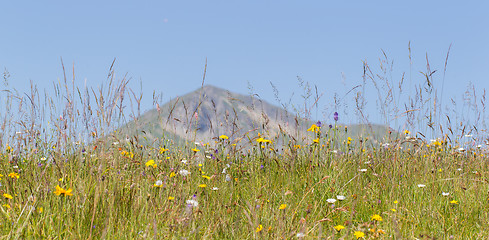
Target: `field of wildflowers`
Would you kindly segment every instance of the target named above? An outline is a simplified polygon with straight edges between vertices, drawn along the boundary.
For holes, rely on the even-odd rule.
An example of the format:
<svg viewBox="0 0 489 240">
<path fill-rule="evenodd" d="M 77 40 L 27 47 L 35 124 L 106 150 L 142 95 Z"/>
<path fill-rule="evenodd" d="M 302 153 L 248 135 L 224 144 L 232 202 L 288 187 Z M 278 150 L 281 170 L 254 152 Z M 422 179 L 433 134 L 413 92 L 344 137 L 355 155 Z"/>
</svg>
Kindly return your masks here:
<svg viewBox="0 0 489 240">
<path fill-rule="evenodd" d="M 419 130 L 403 128 L 400 132 L 385 132 L 385 138 L 375 142 L 367 137 L 349 137 L 348 127 L 340 124 L 341 115 L 335 112 L 327 124 L 319 122 L 306 126 L 299 140 L 293 136 L 271 135 L 264 129 L 251 132 L 243 137 L 233 137 L 231 131 L 204 142 L 188 141 L 173 145 L 171 136 L 163 136 L 148 144 L 139 142 L 137 136 L 120 137 L 115 119 L 120 119 L 127 80 L 115 82 L 109 73 L 108 87 L 82 91 L 65 81 L 55 86 L 56 94 L 41 101 L 35 86 L 31 93 L 20 97 L 12 91 L 6 92 L 2 117 L 0 192 L 2 196 L 0 234 L 6 239 L 265 239 L 482 239 L 489 235 L 489 207 L 487 146 L 474 135 L 477 129 L 461 126 L 456 129 L 450 127 L 438 138 L 429 139 Z"/>
</svg>

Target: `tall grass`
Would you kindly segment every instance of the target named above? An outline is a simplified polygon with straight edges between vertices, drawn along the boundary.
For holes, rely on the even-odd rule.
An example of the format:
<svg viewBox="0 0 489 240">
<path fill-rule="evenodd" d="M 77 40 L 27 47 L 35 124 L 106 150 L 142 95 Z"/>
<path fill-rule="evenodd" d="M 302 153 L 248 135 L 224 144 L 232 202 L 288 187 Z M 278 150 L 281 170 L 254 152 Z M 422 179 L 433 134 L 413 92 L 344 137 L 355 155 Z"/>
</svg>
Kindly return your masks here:
<svg viewBox="0 0 489 240">
<path fill-rule="evenodd" d="M 77 87 L 75 73 L 69 81 L 63 64 L 63 79 L 42 92 L 33 83 L 29 93 L 20 93 L 8 87 L 9 73 L 4 74 L 5 89 L 2 96 L 1 135 L 1 213 L 0 235 L 8 239 L 40 238 L 55 239 L 276 239 L 280 238 L 333 239 L 377 238 L 386 239 L 481 239 L 489 234 L 487 207 L 488 168 L 486 146 L 482 146 L 485 120 L 483 114 L 465 126 L 463 121 L 470 113 L 485 109 L 485 93 L 480 101 L 474 88 L 467 92 L 461 117 L 455 100 L 448 112 L 443 112 L 428 61 L 421 83 L 415 85 L 415 92 L 403 103 L 404 75 L 397 83 L 390 73 L 391 62 L 384 52 L 378 75 L 365 60 L 363 82 L 346 93 L 344 99 L 351 98 L 359 122 L 371 126 L 366 109 L 365 89 L 372 83 L 377 93 L 379 113 L 384 116 L 384 123 L 398 127 L 382 134 L 385 138 L 374 137 L 373 133 L 353 137 L 348 127 L 330 118 L 311 126 L 311 118 L 322 94 L 300 78 L 304 102 L 303 109 L 280 101 L 281 106 L 298 113 L 295 120 L 298 126 L 292 131 L 274 131 L 270 117 L 263 115 L 261 124 L 242 134 L 236 112 L 222 117 L 215 108 L 211 131 L 216 137 L 205 141 L 196 138 L 199 122 L 194 116 L 205 102 L 205 97 L 200 97 L 197 106 L 183 105 L 187 116 L 183 119 L 172 118 L 176 104 L 170 105 L 169 116 L 163 115 L 162 104 L 153 93 L 154 102 L 161 121 L 173 127 L 184 121 L 188 137 L 180 141 L 170 132 L 148 141 L 140 131 L 128 136 L 124 126 L 136 129 L 147 123 L 141 117 L 141 94 L 129 89 L 127 77 L 117 78 L 112 62 L 106 81 L 97 88 Z M 133 119 L 133 125 L 124 125 Z M 278 92 L 273 85 L 275 97 Z M 256 107 L 253 101 L 250 110 Z"/>
</svg>

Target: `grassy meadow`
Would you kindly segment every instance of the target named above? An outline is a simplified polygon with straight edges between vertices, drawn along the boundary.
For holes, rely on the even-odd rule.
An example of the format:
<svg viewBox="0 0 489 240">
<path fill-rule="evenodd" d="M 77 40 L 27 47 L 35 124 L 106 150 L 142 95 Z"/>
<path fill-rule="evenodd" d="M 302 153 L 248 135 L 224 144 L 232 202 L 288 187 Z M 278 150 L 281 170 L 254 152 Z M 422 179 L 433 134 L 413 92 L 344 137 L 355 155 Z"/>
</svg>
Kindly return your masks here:
<svg viewBox="0 0 489 240">
<path fill-rule="evenodd" d="M 140 97 L 126 91 L 127 80 L 116 81 L 110 73 L 106 85 L 96 89 L 79 89 L 67 80 L 54 84 L 54 93 L 43 97 L 34 85 L 29 94 L 18 94 L 14 91 L 3 92 L 3 103 L 0 166 L 1 181 L 0 234 L 2 239 L 312 239 L 482 239 L 489 235 L 487 147 L 480 137 L 484 131 L 468 126 L 435 125 L 431 120 L 436 118 L 436 91 L 428 89 L 424 98 L 419 98 L 414 108 L 427 110 L 413 112 L 406 108 L 407 118 L 429 127 L 415 128 L 410 123 L 398 132 L 387 132 L 384 139 L 375 141 L 367 137 L 349 137 L 348 127 L 332 117 L 308 126 L 296 136 L 280 133 L 272 134 L 265 128 L 252 131 L 242 136 L 233 136 L 232 132 L 217 135 L 208 141 L 188 141 L 172 145 L 172 135 L 164 135 L 148 143 L 135 136 L 119 136 L 115 118 L 126 122 L 136 118 Z M 383 112 L 389 112 L 388 106 L 400 106 L 399 102 L 387 102 L 392 96 L 380 96 Z M 127 94 L 134 114 L 122 115 L 123 98 Z M 358 112 L 362 112 L 361 99 L 355 98 Z M 439 137 L 429 139 L 427 132 L 437 132 Z M 429 84 L 431 75 L 425 74 Z"/>
</svg>

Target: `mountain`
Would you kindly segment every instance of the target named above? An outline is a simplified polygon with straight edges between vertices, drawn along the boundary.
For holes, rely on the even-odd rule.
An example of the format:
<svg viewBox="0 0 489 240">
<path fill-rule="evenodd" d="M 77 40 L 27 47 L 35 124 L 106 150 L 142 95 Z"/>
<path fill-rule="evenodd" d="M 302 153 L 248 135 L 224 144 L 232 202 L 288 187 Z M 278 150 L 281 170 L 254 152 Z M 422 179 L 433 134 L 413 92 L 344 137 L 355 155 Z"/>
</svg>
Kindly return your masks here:
<svg viewBox="0 0 489 240">
<path fill-rule="evenodd" d="M 207 85 L 190 93 L 172 100 L 161 106 L 146 112 L 136 120 L 125 125 L 120 132 L 126 135 L 126 137 L 137 136 L 148 141 L 164 138 L 173 140 L 177 142 L 191 141 L 208 142 L 222 135 L 228 135 L 231 140 L 256 137 L 259 133 L 268 138 L 280 138 L 280 136 L 287 136 L 305 142 L 310 133 L 305 130 L 314 122 L 300 118 L 282 108 L 273 105 L 256 97 L 238 94 L 211 85 Z M 382 125 L 350 125 L 346 133 L 342 131 L 337 136 L 344 138 L 349 136 L 355 138 L 368 136 L 375 140 L 384 138 L 389 128 Z"/>
</svg>

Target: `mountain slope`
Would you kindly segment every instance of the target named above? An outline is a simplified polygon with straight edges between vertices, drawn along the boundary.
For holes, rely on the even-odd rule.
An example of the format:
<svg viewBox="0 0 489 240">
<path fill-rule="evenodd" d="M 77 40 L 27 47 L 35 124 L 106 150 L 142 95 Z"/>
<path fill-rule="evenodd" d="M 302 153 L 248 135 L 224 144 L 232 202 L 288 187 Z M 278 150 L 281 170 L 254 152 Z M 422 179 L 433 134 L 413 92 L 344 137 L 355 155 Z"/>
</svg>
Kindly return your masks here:
<svg viewBox="0 0 489 240">
<path fill-rule="evenodd" d="M 190 141 L 208 142 L 212 139 L 222 135 L 227 135 L 232 139 L 254 137 L 259 133 L 271 138 L 279 137 L 281 133 L 306 143 L 311 136 L 305 131 L 313 122 L 299 118 L 279 107 L 270 104 L 255 97 L 238 94 L 213 86 L 207 85 L 183 96 L 178 97 L 163 105 L 144 113 L 140 118 L 126 125 L 121 132 L 128 136 L 136 136 L 151 141 L 159 138 L 172 139 L 177 142 Z M 388 135 L 389 127 L 381 125 L 361 125 L 356 124 L 348 126 L 348 133 L 342 133 L 336 136 L 343 139 L 349 136 L 355 139 L 368 137 L 375 142 L 380 141 Z"/>
</svg>

